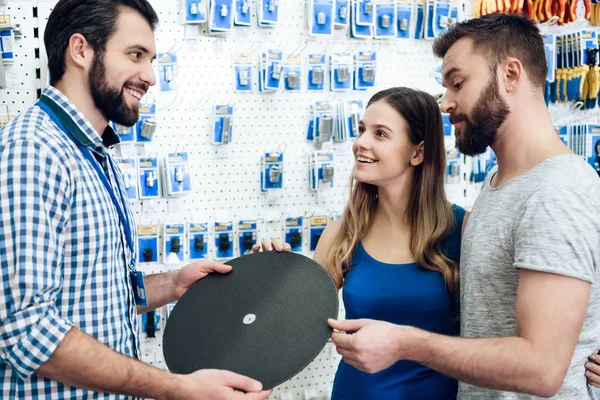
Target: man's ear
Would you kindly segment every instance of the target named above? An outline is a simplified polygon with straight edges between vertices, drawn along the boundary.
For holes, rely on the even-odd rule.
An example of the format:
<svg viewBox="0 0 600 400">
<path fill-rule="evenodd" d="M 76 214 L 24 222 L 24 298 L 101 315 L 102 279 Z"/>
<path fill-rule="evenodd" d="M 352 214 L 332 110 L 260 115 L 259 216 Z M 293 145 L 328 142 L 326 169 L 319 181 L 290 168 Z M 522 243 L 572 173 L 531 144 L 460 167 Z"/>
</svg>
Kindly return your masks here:
<svg viewBox="0 0 600 400">
<path fill-rule="evenodd" d="M 94 56 L 94 52 L 92 47 L 83 35 L 79 33 L 76 33 L 71 36 L 68 44 L 66 56 L 65 65 L 68 65 L 69 61 L 73 64 L 81 68 L 86 69 L 90 67 Z"/>
<path fill-rule="evenodd" d="M 411 165 L 416 166 L 420 165 L 423 161 L 424 155 L 424 143 L 422 140 L 417 146 L 415 150 L 411 159 Z"/>
<path fill-rule="evenodd" d="M 512 93 L 515 92 L 521 81 L 523 77 L 524 72 L 522 63 L 516 58 L 508 57 L 503 66 L 502 75 L 500 75 L 504 80 L 504 85 L 508 93 Z"/>
</svg>

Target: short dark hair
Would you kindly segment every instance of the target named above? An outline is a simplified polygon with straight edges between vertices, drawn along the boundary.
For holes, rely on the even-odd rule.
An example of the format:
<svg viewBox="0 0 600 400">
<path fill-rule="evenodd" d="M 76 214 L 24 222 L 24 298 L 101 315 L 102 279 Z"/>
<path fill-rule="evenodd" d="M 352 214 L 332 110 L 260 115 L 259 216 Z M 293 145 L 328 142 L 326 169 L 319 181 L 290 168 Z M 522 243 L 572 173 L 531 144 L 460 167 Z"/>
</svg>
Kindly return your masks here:
<svg viewBox="0 0 600 400">
<path fill-rule="evenodd" d="M 48 58 L 48 64 L 51 86 L 61 80 L 65 71 L 65 54 L 71 35 L 78 33 L 82 34 L 94 49 L 95 53 L 104 53 L 106 44 L 115 30 L 116 21 L 122 8 L 126 7 L 137 11 L 147 20 L 153 31 L 158 23 L 158 16 L 147 0 L 60 0 L 53 9 L 49 17 L 44 35 L 44 42 Z"/>
<path fill-rule="evenodd" d="M 490 61 L 490 68 L 494 71 L 500 63 L 508 57 L 514 57 L 520 60 L 532 81 L 537 87 L 543 88 L 545 83 L 548 69 L 546 59 L 543 39 L 536 25 L 528 17 L 515 14 L 508 15 L 498 14 L 491 14 L 476 19 L 472 19 L 458 23 L 441 36 L 436 39 L 433 45 L 434 54 L 438 57 L 443 58 L 449 49 L 459 40 L 466 37 L 472 39 L 476 48 L 485 51 Z"/>
</svg>

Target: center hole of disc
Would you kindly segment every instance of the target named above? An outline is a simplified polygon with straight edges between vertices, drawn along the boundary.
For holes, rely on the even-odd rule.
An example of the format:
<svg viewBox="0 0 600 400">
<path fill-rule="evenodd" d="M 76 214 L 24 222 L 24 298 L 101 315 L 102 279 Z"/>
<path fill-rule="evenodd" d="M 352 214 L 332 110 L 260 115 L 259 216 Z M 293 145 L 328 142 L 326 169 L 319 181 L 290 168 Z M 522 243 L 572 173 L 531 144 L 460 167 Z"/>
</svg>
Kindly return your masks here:
<svg viewBox="0 0 600 400">
<path fill-rule="evenodd" d="M 244 317 L 243 322 L 243 323 L 247 325 L 251 324 L 256 320 L 256 316 L 253 314 L 248 314 Z"/>
</svg>

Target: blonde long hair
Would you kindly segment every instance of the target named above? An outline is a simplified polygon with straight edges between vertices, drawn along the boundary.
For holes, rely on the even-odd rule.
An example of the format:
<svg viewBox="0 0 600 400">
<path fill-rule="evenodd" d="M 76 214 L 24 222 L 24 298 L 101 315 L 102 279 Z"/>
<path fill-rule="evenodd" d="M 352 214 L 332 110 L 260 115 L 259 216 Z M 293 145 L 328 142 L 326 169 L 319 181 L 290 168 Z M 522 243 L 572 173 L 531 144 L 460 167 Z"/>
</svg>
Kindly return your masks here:
<svg viewBox="0 0 600 400">
<path fill-rule="evenodd" d="M 385 101 L 395 109 L 406 121 L 410 140 L 414 145 L 424 141 L 424 153 L 423 162 L 414 169 L 413 185 L 406 214 L 411 227 L 410 247 L 418 263 L 421 267 L 442 273 L 448 290 L 456 296 L 458 293 L 459 283 L 458 265 L 443 254 L 441 248 L 441 243 L 453 229 L 455 221 L 451 205 L 446 198 L 444 189 L 445 163 L 444 137 L 441 114 L 435 99 L 430 95 L 421 91 L 401 87 L 384 90 L 374 95 L 370 100 L 367 107 L 378 101 Z M 339 290 L 343 285 L 343 274 L 349 271 L 354 250 L 370 229 L 378 201 L 378 189 L 374 185 L 358 182 L 352 176 L 350 180 L 351 194 L 342 216 L 341 228 L 334 237 L 332 243 L 325 257 L 325 268 L 332 277 Z"/>
</svg>

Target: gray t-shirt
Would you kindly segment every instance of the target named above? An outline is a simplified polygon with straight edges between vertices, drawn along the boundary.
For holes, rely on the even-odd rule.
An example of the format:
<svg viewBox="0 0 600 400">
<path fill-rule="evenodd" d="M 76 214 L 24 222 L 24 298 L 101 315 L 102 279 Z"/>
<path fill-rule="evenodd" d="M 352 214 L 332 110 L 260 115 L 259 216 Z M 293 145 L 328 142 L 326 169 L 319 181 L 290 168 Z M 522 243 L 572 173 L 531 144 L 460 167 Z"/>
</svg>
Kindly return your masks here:
<svg viewBox="0 0 600 400">
<path fill-rule="evenodd" d="M 573 155 L 560 155 L 548 158 L 526 173 L 496 188 L 491 188 L 489 183 L 496 170 L 490 172 L 475 203 L 463 236 L 461 255 L 461 337 L 495 337 L 518 336 L 515 310 L 519 273 L 519 269 L 535 270 L 573 277 L 592 283 L 590 300 L 585 320 L 565 381 L 554 399 L 569 400 L 597 399 L 586 382 L 584 365 L 590 355 L 600 349 L 600 179 L 596 173 L 581 157 Z M 537 399 L 535 396 L 496 391 L 461 383 L 459 389 L 459 400 L 518 399 Z"/>
</svg>

